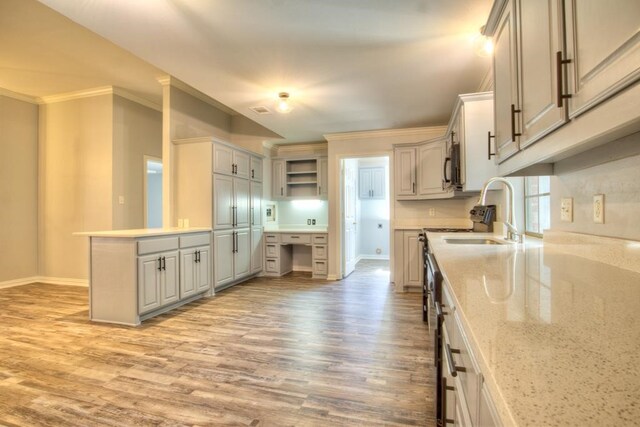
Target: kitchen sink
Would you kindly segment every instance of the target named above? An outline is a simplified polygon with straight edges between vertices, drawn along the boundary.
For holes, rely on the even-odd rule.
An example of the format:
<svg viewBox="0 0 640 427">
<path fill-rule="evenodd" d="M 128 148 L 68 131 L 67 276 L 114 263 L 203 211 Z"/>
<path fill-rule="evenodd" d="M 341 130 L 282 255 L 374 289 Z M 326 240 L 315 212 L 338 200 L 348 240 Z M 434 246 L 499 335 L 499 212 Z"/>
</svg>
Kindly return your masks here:
<svg viewBox="0 0 640 427">
<path fill-rule="evenodd" d="M 449 244 L 473 245 L 500 245 L 504 244 L 503 242 L 491 239 L 485 238 L 445 238 L 444 241 Z"/>
</svg>

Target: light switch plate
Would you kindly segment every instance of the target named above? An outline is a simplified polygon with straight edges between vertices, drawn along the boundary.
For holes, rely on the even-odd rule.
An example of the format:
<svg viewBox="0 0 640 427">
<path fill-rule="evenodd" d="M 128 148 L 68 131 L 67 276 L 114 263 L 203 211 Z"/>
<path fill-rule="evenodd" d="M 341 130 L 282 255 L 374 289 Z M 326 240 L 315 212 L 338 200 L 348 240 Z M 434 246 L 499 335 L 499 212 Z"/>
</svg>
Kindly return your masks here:
<svg viewBox="0 0 640 427">
<path fill-rule="evenodd" d="M 573 199 L 571 198 L 562 198 L 561 201 L 561 221 L 566 222 L 572 222 L 573 220 Z"/>
<path fill-rule="evenodd" d="M 120 205 L 121 205 L 125 204 L 125 200 L 124 196 L 120 195 L 118 198 L 118 201 Z"/>
<path fill-rule="evenodd" d="M 594 223 L 603 224 L 604 222 L 604 208 L 605 210 L 604 201 L 604 194 L 597 194 L 599 195 L 594 195 L 593 200 L 593 219 Z"/>
</svg>

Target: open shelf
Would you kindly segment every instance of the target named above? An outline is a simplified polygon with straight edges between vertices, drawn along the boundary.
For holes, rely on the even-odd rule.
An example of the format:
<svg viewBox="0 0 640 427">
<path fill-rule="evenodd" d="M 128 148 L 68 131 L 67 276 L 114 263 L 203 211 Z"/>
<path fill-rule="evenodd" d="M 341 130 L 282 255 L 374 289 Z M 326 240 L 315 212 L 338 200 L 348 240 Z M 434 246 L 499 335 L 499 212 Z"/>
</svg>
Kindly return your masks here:
<svg viewBox="0 0 640 427">
<path fill-rule="evenodd" d="M 291 171 L 287 172 L 287 175 L 315 175 L 317 174 L 317 170 L 311 170 L 309 171 Z"/>
<path fill-rule="evenodd" d="M 317 185 L 317 181 L 301 181 L 299 182 L 288 182 L 287 185 Z"/>
</svg>

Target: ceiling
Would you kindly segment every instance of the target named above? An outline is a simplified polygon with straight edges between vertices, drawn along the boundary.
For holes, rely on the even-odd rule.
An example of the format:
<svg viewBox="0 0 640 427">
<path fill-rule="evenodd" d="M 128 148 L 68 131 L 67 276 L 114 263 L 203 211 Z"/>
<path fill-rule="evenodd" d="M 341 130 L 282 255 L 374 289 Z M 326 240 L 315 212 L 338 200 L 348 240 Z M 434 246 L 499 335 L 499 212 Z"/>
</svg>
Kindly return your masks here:
<svg viewBox="0 0 640 427">
<path fill-rule="evenodd" d="M 14 48 L 13 56 L 27 56 L 39 64 L 28 75 L 40 81 L 30 85 L 28 95 L 46 91 L 39 86 L 52 86 L 47 92 L 66 91 L 55 77 L 62 81 L 112 79 L 111 83 L 157 99 L 161 90 L 155 79 L 147 79 L 153 88 L 122 80 L 136 80 L 136 72 L 146 75 L 170 74 L 285 138 L 285 142 L 321 141 L 324 133 L 439 125 L 447 124 L 457 93 L 475 92 L 491 64 L 490 60 L 474 54 L 472 39 L 488 16 L 492 0 L 135 0 L 40 0 L 45 4 L 138 57 L 110 45 L 113 51 L 103 46 L 108 55 L 92 56 L 91 44 L 108 44 L 104 39 L 77 26 L 68 33 L 53 31 L 45 36 L 57 38 L 63 48 L 41 53 L 37 45 L 27 50 Z M 259 115 L 248 109 L 253 106 L 265 106 L 273 111 L 279 91 L 290 91 L 294 110 L 288 114 Z M 67 64 L 54 74 L 42 73 L 42 65 L 48 61 Z M 0 17 L 0 29 L 8 22 L 18 27 L 19 19 Z M 32 1 L 1 0 L 2 9 L 6 4 L 19 5 Z M 138 69 L 127 68 L 130 58 L 144 64 Z M 2 73 L 6 65 L 0 62 L 0 87 L 5 82 Z M 42 33 L 37 20 L 32 31 Z M 4 58 L 5 45 L 12 46 L 5 41 L 0 43 Z M 28 38 L 15 41 L 21 44 L 30 42 Z"/>
</svg>

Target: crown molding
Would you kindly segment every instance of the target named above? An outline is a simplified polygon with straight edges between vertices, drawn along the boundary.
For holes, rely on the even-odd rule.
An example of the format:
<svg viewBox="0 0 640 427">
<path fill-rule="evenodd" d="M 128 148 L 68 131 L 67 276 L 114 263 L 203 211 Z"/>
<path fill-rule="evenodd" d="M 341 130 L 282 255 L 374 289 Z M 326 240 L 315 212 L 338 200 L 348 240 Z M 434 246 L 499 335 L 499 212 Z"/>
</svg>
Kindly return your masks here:
<svg viewBox="0 0 640 427">
<path fill-rule="evenodd" d="M 322 150 L 327 150 L 328 146 L 327 142 L 319 142 L 315 143 L 293 144 L 286 144 L 274 145 L 273 148 L 277 150 L 280 155 L 280 153 L 297 152 L 303 151 Z"/>
<path fill-rule="evenodd" d="M 445 132 L 448 126 L 434 126 L 430 127 L 409 128 L 399 129 L 388 129 L 368 131 L 362 131 L 327 134 L 323 135 L 328 142 L 345 140 L 366 139 L 376 137 L 391 137 L 402 136 L 421 135 L 425 133 L 430 133 L 435 130 Z"/>
<path fill-rule="evenodd" d="M 47 104 L 60 102 L 97 96 L 108 95 L 116 95 L 157 111 L 162 111 L 162 107 L 155 103 L 132 93 L 120 87 L 108 86 L 104 86 L 85 90 L 64 93 L 37 98 L 37 102 L 40 104 Z"/>
<path fill-rule="evenodd" d="M 162 112 L 162 106 L 139 96 L 127 91 L 127 90 L 117 87 L 113 87 L 112 94 L 116 95 L 149 108 L 157 111 Z"/>
<path fill-rule="evenodd" d="M 495 0 L 484 28 L 483 35 L 487 36 L 492 37 L 497 29 L 498 24 L 503 11 L 506 6 L 507 6 L 508 2 L 507 0 Z"/>
<path fill-rule="evenodd" d="M 11 91 L 11 90 L 0 88 L 0 96 L 4 96 L 18 100 L 34 104 L 38 104 L 38 100 L 37 97 L 32 97 L 28 95 L 23 94 Z"/>
<path fill-rule="evenodd" d="M 181 90 L 198 99 L 232 116 L 237 116 L 239 113 L 218 101 L 203 93 L 184 82 L 171 75 L 168 75 L 157 78 L 157 81 L 163 86 L 171 86 Z"/>
</svg>

